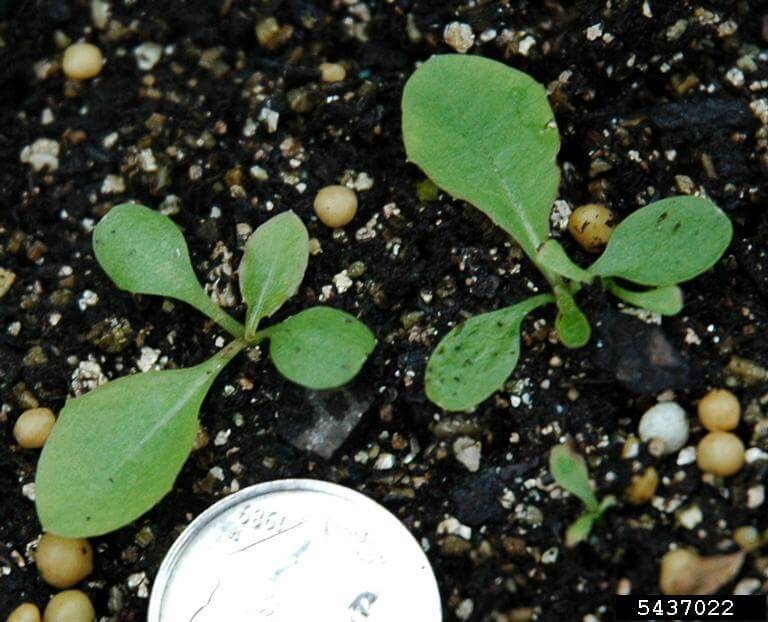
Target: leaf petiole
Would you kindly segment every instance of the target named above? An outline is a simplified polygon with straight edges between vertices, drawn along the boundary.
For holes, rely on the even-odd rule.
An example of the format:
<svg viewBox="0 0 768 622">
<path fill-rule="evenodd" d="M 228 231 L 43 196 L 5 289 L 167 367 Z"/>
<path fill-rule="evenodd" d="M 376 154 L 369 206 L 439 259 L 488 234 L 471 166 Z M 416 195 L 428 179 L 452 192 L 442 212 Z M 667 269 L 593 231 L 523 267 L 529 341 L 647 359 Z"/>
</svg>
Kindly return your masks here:
<svg viewBox="0 0 768 622">
<path fill-rule="evenodd" d="M 217 305 L 207 295 L 203 294 L 201 296 L 197 296 L 192 300 L 187 301 L 194 307 L 207 316 L 236 339 L 242 339 L 245 335 L 245 327 Z"/>
</svg>

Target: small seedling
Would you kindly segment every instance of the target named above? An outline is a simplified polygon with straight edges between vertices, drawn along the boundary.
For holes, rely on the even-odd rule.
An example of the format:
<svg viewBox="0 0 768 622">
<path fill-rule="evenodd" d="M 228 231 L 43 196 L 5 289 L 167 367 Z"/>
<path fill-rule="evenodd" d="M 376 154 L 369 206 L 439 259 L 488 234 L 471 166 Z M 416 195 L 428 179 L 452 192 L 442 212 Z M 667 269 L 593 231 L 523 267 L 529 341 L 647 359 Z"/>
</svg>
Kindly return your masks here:
<svg viewBox="0 0 768 622">
<path fill-rule="evenodd" d="M 667 316 L 680 312 L 683 302 L 679 283 L 692 279 L 714 265 L 731 242 L 732 226 L 727 216 L 708 199 L 684 196 L 660 200 L 633 213 L 616 227 L 603 254 L 586 270 L 575 263 L 557 240 L 549 237 L 550 211 L 558 190 L 560 173 L 555 160 L 560 146 L 558 130 L 543 87 L 526 74 L 495 61 L 476 56 L 444 55 L 431 58 L 412 75 L 404 90 L 402 105 L 403 135 L 408 158 L 420 167 L 438 187 L 480 209 L 515 240 L 551 285 L 552 293 L 538 296 L 510 307 L 477 316 L 452 330 L 438 346 L 426 369 L 426 391 L 429 398 L 445 409 L 455 411 L 471 408 L 498 390 L 513 371 L 519 356 L 520 326 L 525 315 L 543 304 L 554 302 L 558 310 L 555 325 L 562 342 L 569 347 L 581 347 L 590 340 L 591 326 L 575 300 L 580 288 L 597 280 L 604 289 L 626 302 Z M 628 281 L 641 289 L 625 286 Z"/>
<path fill-rule="evenodd" d="M 600 503 L 594 493 L 591 486 L 585 461 L 582 456 L 577 453 L 568 445 L 559 445 L 551 449 L 549 463 L 550 471 L 557 484 L 579 498 L 584 503 L 586 510 L 568 529 L 565 536 L 566 546 L 571 547 L 586 539 L 589 535 L 594 525 L 609 507 L 615 505 L 616 501 L 614 497 L 608 495 Z"/>
<path fill-rule="evenodd" d="M 189 303 L 223 327 L 235 339 L 210 359 L 190 369 L 143 372 L 108 383 L 76 399 L 68 400 L 41 455 L 36 476 L 37 511 L 45 531 L 68 537 L 86 537 L 106 533 L 127 524 L 155 505 L 169 490 L 191 450 L 198 431 L 198 409 L 218 374 L 238 352 L 269 340 L 271 359 L 280 373 L 295 383 L 317 390 L 339 387 L 355 376 L 375 346 L 375 338 L 365 325 L 345 312 L 322 306 L 313 307 L 262 329 L 261 322 L 276 312 L 299 288 L 307 266 L 309 250 L 308 234 L 300 219 L 291 211 L 282 213 L 258 227 L 247 242 L 239 270 L 240 289 L 247 307 L 245 327 L 212 302 L 196 278 L 182 233 L 170 219 L 146 207 L 131 203 L 114 207 L 95 228 L 93 242 L 97 260 L 117 286 L 129 292 L 165 296 Z"/>
</svg>

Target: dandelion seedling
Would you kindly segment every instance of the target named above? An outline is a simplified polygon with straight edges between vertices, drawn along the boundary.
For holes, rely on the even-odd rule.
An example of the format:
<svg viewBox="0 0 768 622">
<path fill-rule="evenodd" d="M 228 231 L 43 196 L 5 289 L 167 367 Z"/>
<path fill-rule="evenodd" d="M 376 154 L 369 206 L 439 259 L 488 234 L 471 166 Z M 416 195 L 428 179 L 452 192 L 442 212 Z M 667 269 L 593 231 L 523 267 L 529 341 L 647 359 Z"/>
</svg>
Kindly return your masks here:
<svg viewBox="0 0 768 622">
<path fill-rule="evenodd" d="M 513 371 L 519 358 L 521 322 L 527 314 L 546 303 L 555 303 L 558 311 L 555 325 L 561 341 L 568 347 L 581 347 L 590 340 L 591 326 L 575 300 L 580 288 L 597 281 L 610 293 L 630 304 L 669 316 L 680 312 L 683 302 L 679 283 L 692 279 L 714 265 L 728 247 L 733 232 L 729 218 L 712 202 L 704 198 L 684 196 L 659 200 L 633 213 L 616 227 L 602 255 L 585 270 L 570 259 L 562 245 L 549 235 L 550 212 L 558 190 L 560 175 L 556 160 L 560 144 L 558 129 L 543 87 L 526 74 L 495 61 L 476 56 L 444 55 L 427 60 L 407 81 L 402 100 L 403 136 L 408 158 L 420 167 L 438 187 L 480 209 L 514 239 L 547 280 L 553 291 L 471 319 L 450 331 L 437 347 L 426 369 L 426 394 L 433 402 L 450 411 L 470 409 L 500 388 Z"/>
<path fill-rule="evenodd" d="M 97 225 L 92 239 L 97 260 L 117 286 L 129 292 L 165 296 L 184 301 L 204 313 L 232 335 L 233 340 L 209 360 L 188 369 L 142 372 L 111 382 L 66 403 L 40 457 L 36 479 L 37 512 L 45 531 L 65 537 L 85 537 L 106 533 L 132 521 L 156 504 L 169 490 L 193 446 L 198 429 L 198 409 L 218 374 L 238 352 L 268 340 L 271 359 L 280 373 L 293 382 L 316 390 L 339 387 L 355 376 L 375 346 L 375 338 L 366 326 L 345 312 L 322 306 L 312 307 L 264 328 L 261 324 L 297 292 L 307 267 L 309 247 L 307 230 L 293 211 L 281 213 L 257 228 L 247 242 L 239 270 L 240 289 L 248 310 L 244 326 L 211 301 L 196 278 L 182 233 L 170 219 L 146 207 L 129 203 L 114 207 Z"/>
<path fill-rule="evenodd" d="M 554 447 L 550 453 L 549 463 L 550 471 L 557 484 L 579 498 L 585 506 L 585 510 L 579 518 L 567 528 L 565 539 L 566 546 L 572 547 L 588 537 L 594 525 L 609 507 L 615 505 L 616 501 L 613 496 L 607 496 L 601 502 L 597 499 L 590 483 L 586 464 L 582 456 L 575 452 L 573 448 L 565 444 Z"/>
</svg>

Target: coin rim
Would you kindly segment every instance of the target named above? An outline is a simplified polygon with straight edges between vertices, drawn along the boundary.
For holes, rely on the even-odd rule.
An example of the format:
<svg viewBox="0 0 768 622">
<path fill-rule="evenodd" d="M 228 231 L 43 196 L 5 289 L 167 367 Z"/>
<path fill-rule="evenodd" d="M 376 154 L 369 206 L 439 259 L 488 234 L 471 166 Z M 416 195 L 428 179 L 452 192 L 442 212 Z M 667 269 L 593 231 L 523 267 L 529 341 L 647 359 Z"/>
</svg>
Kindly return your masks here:
<svg viewBox="0 0 768 622">
<path fill-rule="evenodd" d="M 165 556 L 154 582 L 151 592 L 147 622 L 161 622 L 162 605 L 164 597 L 173 577 L 173 573 L 181 555 L 199 532 L 221 514 L 245 500 L 276 492 L 308 491 L 332 495 L 357 504 L 366 504 L 387 515 L 396 526 L 407 535 L 412 544 L 417 548 L 423 558 L 425 570 L 429 573 L 433 587 L 434 609 L 437 614 L 436 622 L 442 622 L 442 605 L 439 588 L 432 566 L 423 550 L 413 535 L 395 515 L 382 505 L 365 495 L 355 490 L 335 483 L 319 480 L 297 478 L 270 481 L 253 485 L 234 493 L 210 506 L 189 524 L 175 541 Z"/>
</svg>

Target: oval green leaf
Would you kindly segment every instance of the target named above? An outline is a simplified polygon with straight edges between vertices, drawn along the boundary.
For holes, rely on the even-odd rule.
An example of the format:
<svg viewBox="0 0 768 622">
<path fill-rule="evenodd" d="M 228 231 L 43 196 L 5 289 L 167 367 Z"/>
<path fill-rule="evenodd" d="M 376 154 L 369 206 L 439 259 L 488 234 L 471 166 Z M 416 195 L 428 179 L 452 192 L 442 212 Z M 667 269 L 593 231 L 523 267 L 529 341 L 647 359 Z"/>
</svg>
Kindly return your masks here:
<svg viewBox="0 0 768 622">
<path fill-rule="evenodd" d="M 179 228 L 167 217 L 151 209 L 137 204 L 128 203 L 113 207 L 100 221 L 93 232 L 93 246 L 95 255 L 100 265 L 118 287 L 129 292 L 165 296 L 184 301 L 207 315 L 236 337 L 243 336 L 243 327 L 220 308 L 206 295 L 194 272 L 185 240 Z"/>
<path fill-rule="evenodd" d="M 569 348 L 580 348 L 587 344 L 591 335 L 591 328 L 587 318 L 578 306 L 572 295 L 561 288 L 556 288 L 556 303 L 558 308 L 558 312 L 555 323 L 555 327 L 562 343 Z"/>
<path fill-rule="evenodd" d="M 661 200 L 636 211 L 620 223 L 612 235 L 605 251 L 589 269 L 592 274 L 604 277 L 620 277 L 641 285 L 660 287 L 676 284 L 694 278 L 714 265 L 726 250 L 732 238 L 732 225 L 725 213 L 708 199 L 684 196 Z"/>
<path fill-rule="evenodd" d="M 478 56 L 438 55 L 425 62 L 407 81 L 402 100 L 402 123 L 404 140 L 408 158 L 417 165 L 439 186 L 456 198 L 467 201 L 482 211 L 514 238 L 530 257 L 535 257 L 537 248 L 548 236 L 550 211 L 558 189 L 560 173 L 555 161 L 560 145 L 558 130 L 544 88 L 528 75 L 495 61 Z"/>
<path fill-rule="evenodd" d="M 574 522 L 567 529 L 565 537 L 565 543 L 566 547 L 570 548 L 575 546 L 581 542 L 587 539 L 592 530 L 597 519 L 595 515 L 589 512 L 585 512 Z"/>
<path fill-rule="evenodd" d="M 604 279 L 606 289 L 622 300 L 632 305 L 663 315 L 675 315 L 681 311 L 684 303 L 682 290 L 677 285 L 655 288 L 644 291 L 634 291 L 626 289 L 620 286 L 611 279 Z"/>
<path fill-rule="evenodd" d="M 426 368 L 425 385 L 427 395 L 430 400 L 448 411 L 460 411 L 472 408 L 500 389 L 516 367 L 520 352 L 520 332 L 521 324 L 526 315 L 539 306 L 554 300 L 550 294 L 533 297 L 519 304 L 473 317 L 454 328 L 441 340 L 431 357 Z"/>
<path fill-rule="evenodd" d="M 592 489 L 589 479 L 587 467 L 583 457 L 566 444 L 553 447 L 550 453 L 549 464 L 550 471 L 557 484 L 579 498 L 591 513 L 596 514 L 600 513 L 600 505 Z"/>
<path fill-rule="evenodd" d="M 270 341 L 270 357 L 280 373 L 293 382 L 316 390 L 336 388 L 348 382 L 356 375 L 375 346 L 376 340 L 369 329 L 352 315 L 330 307 L 316 306 L 292 316 L 267 330 Z"/>
<path fill-rule="evenodd" d="M 589 284 L 594 280 L 594 276 L 582 268 L 572 261 L 558 240 L 552 239 L 547 239 L 539 248 L 537 254 L 537 260 L 540 265 L 563 277 L 580 283 Z"/>
<path fill-rule="evenodd" d="M 252 335 L 256 330 L 259 322 L 262 318 L 269 317 L 297 292 L 307 267 L 309 252 L 309 239 L 307 231 L 301 220 L 290 210 L 272 218 L 256 229 L 246 244 L 244 254 L 239 267 L 239 280 L 241 292 L 248 307 L 246 326 L 248 334 Z"/>
<path fill-rule="evenodd" d="M 39 519 L 45 531 L 66 537 L 86 537 L 104 534 L 130 523 L 152 507 L 168 492 L 191 450 L 198 430 L 198 411 L 207 392 L 218 373 L 242 347 L 236 342 L 204 363 L 189 369 L 140 373 L 111 382 L 66 403 L 39 460 L 36 477 L 36 502 Z"/>
</svg>

